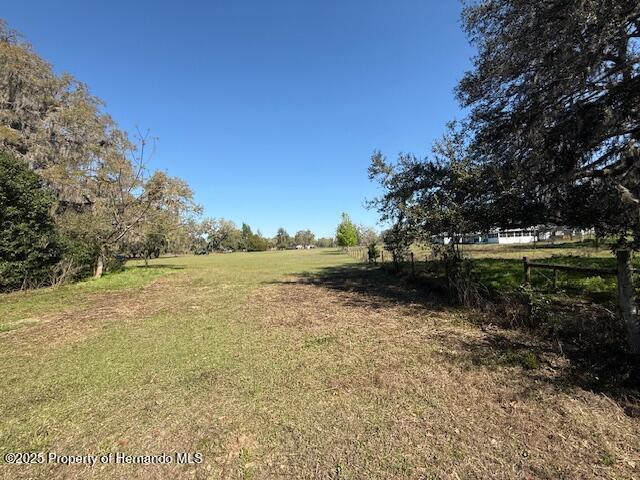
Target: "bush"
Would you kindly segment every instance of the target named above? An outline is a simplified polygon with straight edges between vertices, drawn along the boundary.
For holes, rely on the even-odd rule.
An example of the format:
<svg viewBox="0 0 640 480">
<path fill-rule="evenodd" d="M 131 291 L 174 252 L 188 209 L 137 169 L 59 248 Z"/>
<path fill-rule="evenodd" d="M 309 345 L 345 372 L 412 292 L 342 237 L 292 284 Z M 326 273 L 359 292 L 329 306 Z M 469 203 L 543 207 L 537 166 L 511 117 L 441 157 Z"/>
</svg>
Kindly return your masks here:
<svg viewBox="0 0 640 480">
<path fill-rule="evenodd" d="M 377 263 L 377 259 L 381 256 L 380 251 L 377 246 L 375 242 L 368 245 L 368 258 L 369 262 L 376 263 Z"/>
<path fill-rule="evenodd" d="M 268 250 L 269 246 L 268 240 L 264 238 L 257 234 L 251 234 L 248 240 L 247 245 L 247 251 L 251 252 L 254 251 L 264 251 Z"/>
<path fill-rule="evenodd" d="M 64 259 L 75 266 L 76 270 L 72 278 L 67 279 L 75 281 L 92 276 L 95 266 L 95 260 L 99 253 L 99 248 L 96 244 L 78 237 L 67 236 L 64 240 Z"/>
<path fill-rule="evenodd" d="M 487 298 L 488 292 L 485 286 L 477 280 L 473 270 L 473 264 L 471 260 L 463 258 L 459 250 L 453 245 L 446 246 L 434 246 L 433 252 L 445 273 L 447 287 L 451 300 L 460 305 L 475 306 L 484 303 L 483 299 Z"/>
<path fill-rule="evenodd" d="M 54 205 L 54 198 L 44 187 L 39 176 L 28 168 L 24 162 L 14 159 L 4 154 L 0 154 L 0 290 L 4 291 L 29 287 L 35 287 L 50 283 L 52 272 L 61 258 L 61 250 L 53 218 L 51 213 Z"/>
</svg>

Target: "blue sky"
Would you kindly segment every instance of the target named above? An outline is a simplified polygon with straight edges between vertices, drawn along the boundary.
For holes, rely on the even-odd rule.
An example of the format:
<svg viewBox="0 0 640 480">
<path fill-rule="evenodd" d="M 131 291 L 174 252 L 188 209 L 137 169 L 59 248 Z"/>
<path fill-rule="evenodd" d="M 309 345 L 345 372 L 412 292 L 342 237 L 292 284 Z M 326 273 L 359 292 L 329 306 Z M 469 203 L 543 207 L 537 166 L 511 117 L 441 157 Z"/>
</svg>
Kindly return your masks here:
<svg viewBox="0 0 640 480">
<path fill-rule="evenodd" d="M 460 26 L 461 4 L 456 0 L 308 0 L 116 1 L 92 2 L 84 0 L 32 1 L 6 2 L 1 14 L 13 29 L 17 29 L 58 72 L 68 72 L 89 85 L 93 93 L 106 101 L 106 109 L 125 130 L 148 129 L 159 139 L 152 166 L 188 180 L 207 215 L 245 222 L 271 236 L 280 225 L 293 232 L 310 227 L 318 236 L 332 236 L 341 212 L 347 211 L 357 223 L 376 225 L 376 214 L 365 209 L 363 203 L 377 192 L 366 176 L 371 153 L 378 148 L 392 158 L 400 152 L 427 154 L 433 141 L 443 132 L 445 122 L 461 115 L 452 90 L 469 65 L 473 52 Z"/>
</svg>

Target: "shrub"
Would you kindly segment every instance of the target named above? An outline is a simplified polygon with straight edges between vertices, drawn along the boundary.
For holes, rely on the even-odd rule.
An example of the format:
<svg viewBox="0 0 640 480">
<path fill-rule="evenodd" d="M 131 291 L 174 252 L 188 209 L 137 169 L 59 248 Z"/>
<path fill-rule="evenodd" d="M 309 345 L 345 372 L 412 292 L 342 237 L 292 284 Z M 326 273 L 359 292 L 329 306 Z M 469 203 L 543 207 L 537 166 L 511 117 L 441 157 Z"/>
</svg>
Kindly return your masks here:
<svg viewBox="0 0 640 480">
<path fill-rule="evenodd" d="M 372 242 L 372 243 L 368 245 L 368 258 L 369 262 L 377 263 L 377 260 L 380 256 L 380 251 L 377 246 L 376 242 Z"/>
<path fill-rule="evenodd" d="M 0 290 L 9 290 L 30 287 L 36 287 L 50 282 L 54 267 L 61 260 L 61 251 L 54 221 L 51 214 L 54 204 L 54 197 L 44 188 L 41 178 L 23 162 L 12 158 L 4 154 L 0 154 Z"/>
<path fill-rule="evenodd" d="M 478 281 L 473 270 L 473 264 L 471 260 L 463 258 L 459 250 L 453 245 L 446 246 L 434 246 L 433 250 L 434 255 L 444 271 L 448 290 L 451 300 L 460 305 L 475 306 L 483 303 L 483 299 L 487 297 L 488 293 L 486 288 L 482 283 Z"/>
<path fill-rule="evenodd" d="M 268 250 L 269 246 L 268 240 L 264 238 L 257 234 L 251 234 L 248 240 L 247 245 L 247 251 L 264 251 Z"/>
</svg>

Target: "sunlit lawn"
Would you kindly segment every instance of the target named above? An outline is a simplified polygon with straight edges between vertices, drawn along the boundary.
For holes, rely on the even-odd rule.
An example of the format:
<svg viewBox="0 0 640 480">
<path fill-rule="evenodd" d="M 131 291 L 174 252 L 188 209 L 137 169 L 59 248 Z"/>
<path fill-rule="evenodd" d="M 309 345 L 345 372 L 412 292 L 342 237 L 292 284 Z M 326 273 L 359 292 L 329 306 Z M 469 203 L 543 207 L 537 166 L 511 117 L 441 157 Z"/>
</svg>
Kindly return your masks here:
<svg viewBox="0 0 640 480">
<path fill-rule="evenodd" d="M 200 452 L 205 460 L 199 465 L 65 467 L 57 465 L 0 465 L 1 478 L 197 478 L 488 478 L 500 471 L 503 478 L 632 478 L 634 461 L 638 461 L 637 419 L 625 416 L 611 400 L 573 385 L 565 360 L 531 338 L 514 331 L 485 332 L 465 320 L 466 313 L 420 302 L 422 292 L 414 292 L 394 276 L 374 272 L 336 249 L 159 258 L 148 269 L 134 262 L 124 271 L 67 287 L 0 295 L 0 316 L 4 331 L 0 333 L 0 452 L 40 451 L 73 454 L 120 452 L 137 455 L 182 452 Z M 518 260 L 487 263 L 486 274 L 518 276 Z"/>
</svg>

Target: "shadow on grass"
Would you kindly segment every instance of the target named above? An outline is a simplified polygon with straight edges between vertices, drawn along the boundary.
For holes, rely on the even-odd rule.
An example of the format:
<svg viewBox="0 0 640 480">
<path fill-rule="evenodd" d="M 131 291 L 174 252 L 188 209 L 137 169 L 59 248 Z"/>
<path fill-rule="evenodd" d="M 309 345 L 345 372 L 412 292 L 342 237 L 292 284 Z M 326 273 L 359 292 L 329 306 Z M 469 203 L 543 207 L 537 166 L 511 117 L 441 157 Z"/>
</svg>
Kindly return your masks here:
<svg viewBox="0 0 640 480">
<path fill-rule="evenodd" d="M 443 309 L 446 305 L 444 290 L 431 282 L 415 280 L 411 281 L 405 277 L 391 274 L 379 267 L 366 264 L 351 264 L 339 266 L 325 267 L 316 272 L 304 272 L 299 275 L 299 280 L 285 283 L 301 283 L 312 284 L 340 292 L 352 293 L 353 295 L 344 298 L 349 305 L 358 305 L 365 304 L 372 308 L 380 308 L 400 305 L 415 308 Z"/>
<path fill-rule="evenodd" d="M 151 269 L 163 269 L 178 270 L 182 270 L 186 268 L 187 267 L 183 265 L 167 264 L 155 264 L 151 265 L 141 265 L 129 266 L 129 265 L 125 268 L 130 268 Z"/>
<path fill-rule="evenodd" d="M 399 275 L 379 267 L 362 264 L 352 264 L 334 267 L 327 267 L 313 273 L 303 272 L 298 281 L 276 283 L 303 283 L 316 285 L 330 290 L 351 294 L 339 296 L 349 306 L 366 306 L 370 308 L 383 308 L 387 306 L 405 306 L 411 311 L 436 311 L 451 310 L 465 313 L 470 322 L 477 324 L 477 328 L 483 330 L 484 334 L 470 336 L 434 332 L 432 339 L 450 347 L 456 353 L 445 360 L 462 364 L 466 368 L 522 367 L 523 374 L 535 381 L 528 382 L 533 390 L 535 385 L 551 384 L 560 389 L 581 388 L 602 393 L 615 400 L 629 415 L 640 416 L 640 383 L 633 369 L 633 361 L 617 343 L 613 342 L 606 347 L 594 343 L 591 349 L 584 349 L 585 343 L 574 343 L 556 336 L 557 332 L 551 334 L 543 329 L 520 331 L 485 325 L 486 318 L 477 311 L 454 306 L 448 301 L 446 291 L 439 281 L 422 277 L 414 279 L 407 275 Z M 501 318 L 491 319 L 492 325 L 499 325 Z"/>
</svg>

